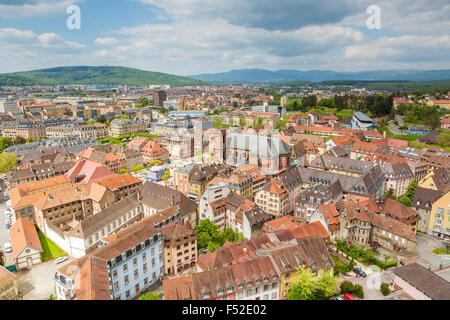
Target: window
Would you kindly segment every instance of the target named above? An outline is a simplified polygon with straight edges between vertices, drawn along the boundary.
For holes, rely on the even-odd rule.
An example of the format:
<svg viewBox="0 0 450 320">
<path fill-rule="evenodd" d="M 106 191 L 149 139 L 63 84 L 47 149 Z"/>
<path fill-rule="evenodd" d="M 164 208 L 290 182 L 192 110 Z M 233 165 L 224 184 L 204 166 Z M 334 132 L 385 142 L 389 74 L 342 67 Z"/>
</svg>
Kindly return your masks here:
<svg viewBox="0 0 450 320">
<path fill-rule="evenodd" d="M 129 299 L 130 297 L 130 290 L 126 291 L 126 298 Z"/>
<path fill-rule="evenodd" d="M 148 278 L 147 276 L 144 280 L 144 286 L 147 286 L 148 284 Z"/>
<path fill-rule="evenodd" d="M 252 284 L 252 281 L 250 280 L 248 281 L 247 281 L 246 285 L 249 286 L 253 285 Z"/>
<path fill-rule="evenodd" d="M 156 278 L 156 272 L 153 272 L 152 277 L 154 281 Z"/>
<path fill-rule="evenodd" d="M 144 273 L 147 272 L 147 263 L 144 263 L 143 266 L 143 271 Z"/>
<path fill-rule="evenodd" d="M 273 292 L 272 295 L 272 299 L 277 299 L 277 292 Z"/>
<path fill-rule="evenodd" d="M 248 297 L 252 295 L 252 291 L 253 290 L 249 289 L 247 290 L 246 291 L 246 297 Z"/>
<path fill-rule="evenodd" d="M 138 269 L 135 269 L 134 272 L 134 278 L 137 279 L 139 275 Z"/>
<path fill-rule="evenodd" d="M 220 286 L 217 290 L 217 295 L 219 296 L 223 294 L 223 288 L 221 287 Z"/>
<path fill-rule="evenodd" d="M 156 263 L 156 262 L 155 258 L 152 258 L 152 267 L 155 267 Z"/>
<path fill-rule="evenodd" d="M 243 297 L 243 292 L 241 291 L 239 292 L 238 293 L 238 299 L 242 299 Z"/>
<path fill-rule="evenodd" d="M 119 289 L 119 282 L 117 281 L 115 282 L 114 283 L 114 291 L 118 291 Z"/>
<path fill-rule="evenodd" d="M 134 258 L 133 261 L 133 266 L 136 266 L 137 264 L 137 258 Z"/>
<path fill-rule="evenodd" d="M 277 284 L 279 283 L 275 282 L 273 283 L 272 284 L 272 289 L 276 289 L 277 288 Z"/>
<path fill-rule="evenodd" d="M 144 261 L 147 257 L 146 253 L 143 253 L 142 256 L 142 257 Z"/>
<path fill-rule="evenodd" d="M 126 272 L 128 271 L 128 267 L 127 264 L 124 264 L 123 267 L 123 271 Z"/>
<path fill-rule="evenodd" d="M 129 284 L 129 278 L 127 274 L 124 278 L 124 282 L 126 286 L 127 285 Z"/>
</svg>

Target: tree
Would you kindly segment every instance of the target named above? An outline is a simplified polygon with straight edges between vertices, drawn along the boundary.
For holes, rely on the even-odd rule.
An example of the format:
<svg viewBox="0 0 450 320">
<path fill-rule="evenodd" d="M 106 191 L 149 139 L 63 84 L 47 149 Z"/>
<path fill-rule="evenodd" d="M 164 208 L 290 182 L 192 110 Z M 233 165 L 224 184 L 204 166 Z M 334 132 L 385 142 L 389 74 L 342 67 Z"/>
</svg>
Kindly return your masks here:
<svg viewBox="0 0 450 320">
<path fill-rule="evenodd" d="M 297 270 L 298 274 L 296 283 L 292 287 L 288 294 L 288 300 L 314 300 L 316 291 L 316 283 L 314 274 L 309 268 L 299 267 Z"/>
<path fill-rule="evenodd" d="M 17 163 L 18 163 L 16 154 L 10 153 L 3 153 L 1 154 L 0 155 L 0 173 L 5 173 L 17 167 Z"/>
<path fill-rule="evenodd" d="M 390 292 L 389 284 L 387 283 L 382 283 L 380 286 L 380 292 L 384 295 L 382 296 L 387 296 Z"/>
<path fill-rule="evenodd" d="M 128 170 L 126 169 L 120 169 L 119 172 L 119 174 L 124 174 L 128 173 Z"/>
<path fill-rule="evenodd" d="M 199 237 L 197 241 L 199 249 L 200 248 L 205 248 L 208 246 L 208 242 L 210 242 L 213 238 L 217 236 L 216 234 L 218 233 L 217 228 L 219 228 L 208 219 L 205 219 L 200 222 L 196 228 L 195 234 Z"/>
<path fill-rule="evenodd" d="M 97 118 L 97 122 L 105 124 L 107 121 L 107 119 L 105 115 L 101 115 Z"/>
<path fill-rule="evenodd" d="M 26 140 L 27 143 L 31 143 L 34 142 L 34 141 L 32 137 L 28 137 Z"/>
<path fill-rule="evenodd" d="M 316 276 L 309 268 L 300 267 L 297 269 L 298 275 L 296 282 L 287 295 L 289 300 L 321 300 L 328 299 L 336 294 L 336 285 L 338 281 L 338 277 L 334 276 L 331 270 L 319 270 Z"/>
<path fill-rule="evenodd" d="M 165 172 L 161 179 L 165 181 L 169 179 L 170 177 L 170 171 L 165 171 Z"/>
<path fill-rule="evenodd" d="M 427 123 L 434 131 L 434 129 L 439 128 L 441 127 L 441 123 L 439 114 L 434 114 L 428 121 L 427 119 Z"/>
<path fill-rule="evenodd" d="M 360 284 L 354 286 L 354 291 L 353 293 L 358 297 L 361 299 L 365 298 L 364 297 L 364 293 L 363 288 Z"/>
<path fill-rule="evenodd" d="M 16 136 L 16 137 L 13 141 L 14 144 L 17 145 L 21 145 L 26 143 L 26 139 L 20 136 Z"/>
<path fill-rule="evenodd" d="M 135 172 L 134 173 L 142 170 L 145 169 L 143 165 L 139 165 L 137 166 L 136 166 L 131 169 L 131 172 Z"/>
<path fill-rule="evenodd" d="M 352 282 L 348 281 L 343 281 L 340 286 L 340 290 L 341 294 L 349 293 L 353 293 L 354 291 L 354 286 Z"/>
<path fill-rule="evenodd" d="M 11 138 L 7 137 L 0 137 L 0 153 L 1 153 L 6 149 L 14 145 L 14 144 Z"/>
<path fill-rule="evenodd" d="M 441 132 L 437 138 L 436 139 L 437 144 L 442 147 L 450 147 L 450 130 L 446 130 L 442 132 Z"/>
<path fill-rule="evenodd" d="M 387 254 L 383 254 L 384 259 L 387 264 L 388 259 L 391 257 L 391 256 Z"/>
<path fill-rule="evenodd" d="M 326 271 L 320 270 L 319 273 L 319 279 L 317 283 L 316 294 L 316 299 L 325 300 L 323 299 L 328 299 L 333 296 L 337 294 L 336 287 L 338 281 L 338 277 L 332 274 L 331 271 Z"/>
<path fill-rule="evenodd" d="M 139 297 L 138 300 L 160 300 L 160 295 L 152 292 L 149 292 Z"/>
<path fill-rule="evenodd" d="M 385 197 L 392 199 L 396 199 L 395 194 L 395 192 L 393 188 L 388 188 L 390 189 L 386 192 Z"/>
</svg>

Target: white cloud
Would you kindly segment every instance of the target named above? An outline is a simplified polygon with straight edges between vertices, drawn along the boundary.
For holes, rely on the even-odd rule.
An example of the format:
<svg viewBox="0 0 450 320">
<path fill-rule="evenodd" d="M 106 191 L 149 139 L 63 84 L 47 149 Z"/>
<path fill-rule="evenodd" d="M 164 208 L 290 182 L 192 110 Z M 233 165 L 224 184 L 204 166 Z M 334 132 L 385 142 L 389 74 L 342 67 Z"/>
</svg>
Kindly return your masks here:
<svg viewBox="0 0 450 320">
<path fill-rule="evenodd" d="M 66 10 L 68 6 L 85 1 L 83 0 L 46 0 L 24 1 L 0 1 L 0 17 L 8 19 L 21 19 L 33 17 L 51 16 L 58 15 L 66 15 Z"/>
<path fill-rule="evenodd" d="M 118 40 L 114 38 L 110 37 L 107 37 L 103 38 L 98 38 L 95 40 L 95 44 L 100 45 L 104 45 L 108 46 L 117 44 L 118 42 Z"/>
<path fill-rule="evenodd" d="M 378 60 L 401 61 L 423 61 L 432 60 L 441 61 L 447 59 L 450 51 L 450 45 L 449 36 L 426 36 L 407 35 L 399 37 L 384 37 L 371 42 L 360 45 L 349 46 L 345 52 L 345 58 L 350 59 L 359 58 L 357 59 Z"/>
<path fill-rule="evenodd" d="M 1 72 L 14 72 L 19 70 L 25 70 L 34 69 L 38 66 L 43 66 L 54 65 L 58 63 L 61 65 L 66 65 L 68 60 L 82 53 L 85 45 L 74 42 L 64 40 L 62 37 L 54 33 L 47 33 L 37 34 L 30 30 L 21 30 L 13 28 L 0 28 L 0 45 L 2 49 L 0 52 L 0 60 L 9 62 L 2 64 Z"/>
</svg>

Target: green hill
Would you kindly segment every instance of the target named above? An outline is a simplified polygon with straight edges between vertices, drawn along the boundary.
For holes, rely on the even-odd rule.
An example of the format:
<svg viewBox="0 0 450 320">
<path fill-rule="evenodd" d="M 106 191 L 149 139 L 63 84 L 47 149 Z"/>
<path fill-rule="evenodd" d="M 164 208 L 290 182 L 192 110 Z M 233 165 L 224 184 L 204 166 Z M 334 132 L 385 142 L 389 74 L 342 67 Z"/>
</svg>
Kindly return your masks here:
<svg viewBox="0 0 450 320">
<path fill-rule="evenodd" d="M 329 80 L 325 81 L 308 84 L 312 87 L 327 86 L 349 86 L 357 88 L 363 88 L 375 90 L 398 91 L 424 90 L 437 89 L 443 89 L 450 88 L 450 80 L 434 81 L 372 81 L 350 80 Z M 279 86 L 290 86 L 292 87 L 305 86 L 304 81 L 297 81 L 281 84 Z"/>
<path fill-rule="evenodd" d="M 34 84 L 49 85 L 80 84 L 90 85 L 88 84 L 109 85 L 125 85 L 136 86 L 158 84 L 168 84 L 172 86 L 179 86 L 202 85 L 206 82 L 195 79 L 162 73 L 146 71 L 125 67 L 101 66 L 97 67 L 89 66 L 75 66 L 73 67 L 61 67 L 31 71 L 6 74 L 0 74 L 0 85 L 36 85 Z"/>
</svg>

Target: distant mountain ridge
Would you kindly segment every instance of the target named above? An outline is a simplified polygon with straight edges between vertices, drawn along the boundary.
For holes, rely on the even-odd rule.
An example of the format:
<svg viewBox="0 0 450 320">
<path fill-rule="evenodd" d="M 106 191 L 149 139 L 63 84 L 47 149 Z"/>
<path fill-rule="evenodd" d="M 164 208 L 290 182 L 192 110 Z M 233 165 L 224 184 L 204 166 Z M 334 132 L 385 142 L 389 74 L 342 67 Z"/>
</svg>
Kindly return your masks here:
<svg viewBox="0 0 450 320">
<path fill-rule="evenodd" d="M 450 80 L 450 70 L 388 70 L 372 71 L 350 72 L 340 72 L 321 70 L 302 71 L 296 70 L 281 70 L 273 71 L 262 69 L 242 69 L 221 73 L 192 75 L 188 77 L 206 81 L 223 83 L 230 82 L 253 83 L 281 83 L 299 81 L 304 81 L 319 82 L 331 80 L 353 80 L 376 81 L 431 81 Z"/>
<path fill-rule="evenodd" d="M 146 71 L 132 68 L 117 66 L 74 66 L 70 67 L 60 67 L 30 71 L 5 74 L 0 74 L 0 85 L 54 85 L 77 84 L 83 84 L 88 85 L 92 84 L 111 85 L 127 85 L 134 86 L 160 84 L 168 84 L 174 86 L 205 85 L 203 81 L 195 79 L 163 73 Z"/>
</svg>

